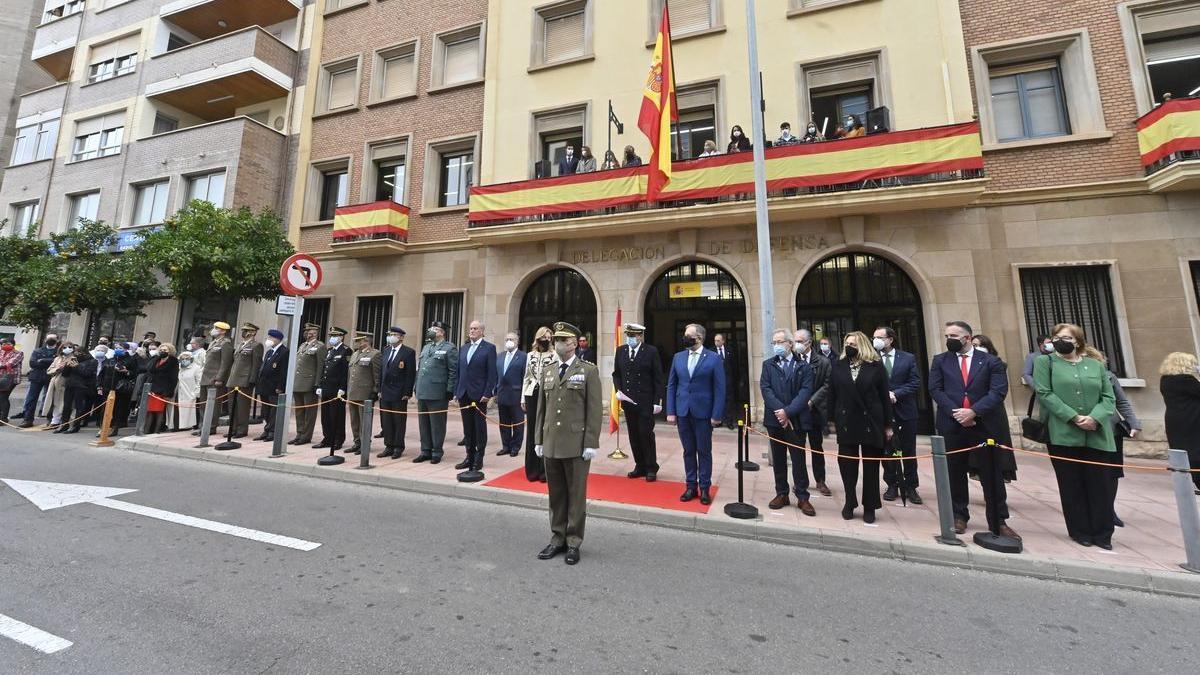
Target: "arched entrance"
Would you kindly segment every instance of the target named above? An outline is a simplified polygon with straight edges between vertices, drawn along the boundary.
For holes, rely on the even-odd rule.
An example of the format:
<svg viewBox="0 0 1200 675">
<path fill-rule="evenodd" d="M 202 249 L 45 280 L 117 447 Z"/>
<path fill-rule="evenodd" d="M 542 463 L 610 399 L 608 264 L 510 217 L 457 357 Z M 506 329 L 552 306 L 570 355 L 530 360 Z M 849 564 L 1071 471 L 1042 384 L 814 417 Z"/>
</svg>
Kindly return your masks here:
<svg viewBox="0 0 1200 675">
<path fill-rule="evenodd" d="M 521 300 L 519 318 L 519 330 L 521 348 L 527 349 L 531 346 L 536 330 L 542 326 L 550 326 L 557 321 L 565 321 L 576 325 L 590 340 L 592 349 L 598 348 L 597 323 L 597 304 L 594 292 L 587 280 L 577 271 L 567 268 L 555 268 L 544 273 L 527 288 Z"/>
<path fill-rule="evenodd" d="M 915 354 L 922 373 L 922 391 L 918 399 L 919 412 L 918 433 L 932 433 L 931 405 L 926 386 L 929 360 L 927 352 L 921 299 L 914 283 L 900 267 L 886 258 L 869 253 L 848 252 L 827 257 L 816 265 L 806 274 L 797 291 L 796 308 L 798 327 L 810 329 L 816 338 L 829 337 L 836 351 L 846 333 L 859 330 L 870 336 L 875 329 L 887 325 L 897 332 L 898 348 Z"/>
<path fill-rule="evenodd" d="M 706 328 L 706 344 L 711 347 L 714 334 L 720 333 L 726 336 L 728 348 L 735 358 L 733 370 L 734 386 L 734 403 L 738 408 L 749 399 L 749 382 L 746 351 L 748 344 L 745 303 L 742 289 L 732 275 L 717 265 L 701 261 L 687 261 L 669 268 L 656 279 L 645 298 L 643 316 L 647 331 L 647 340 L 659 350 L 665 369 L 669 368 L 673 355 L 680 350 L 679 342 L 688 323 L 698 323 Z"/>
</svg>

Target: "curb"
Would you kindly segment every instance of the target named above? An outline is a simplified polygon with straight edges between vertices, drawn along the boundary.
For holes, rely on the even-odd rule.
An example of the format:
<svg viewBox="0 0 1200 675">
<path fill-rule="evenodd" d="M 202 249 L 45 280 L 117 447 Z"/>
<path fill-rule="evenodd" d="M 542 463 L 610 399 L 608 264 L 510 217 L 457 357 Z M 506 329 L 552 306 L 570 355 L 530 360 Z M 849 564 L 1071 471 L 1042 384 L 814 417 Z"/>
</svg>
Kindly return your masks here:
<svg viewBox="0 0 1200 675">
<path fill-rule="evenodd" d="M 1084 561 L 1025 555 L 1006 555 L 971 547 L 949 546 L 904 539 L 870 537 L 814 528 L 788 528 L 755 521 L 698 518 L 692 514 L 621 504 L 591 501 L 588 506 L 588 516 L 612 520 L 818 550 L 824 550 L 1076 584 L 1103 586 L 1170 596 L 1200 598 L 1200 575 L 1127 567 L 1112 567 Z M 315 478 L 542 510 L 548 507 L 545 495 L 489 487 L 485 485 L 436 483 L 405 477 L 343 469 L 318 470 L 318 465 L 299 465 L 262 458 L 247 458 L 209 450 L 162 446 L 137 436 L 118 439 L 115 448 L 119 449 L 314 477 Z"/>
</svg>

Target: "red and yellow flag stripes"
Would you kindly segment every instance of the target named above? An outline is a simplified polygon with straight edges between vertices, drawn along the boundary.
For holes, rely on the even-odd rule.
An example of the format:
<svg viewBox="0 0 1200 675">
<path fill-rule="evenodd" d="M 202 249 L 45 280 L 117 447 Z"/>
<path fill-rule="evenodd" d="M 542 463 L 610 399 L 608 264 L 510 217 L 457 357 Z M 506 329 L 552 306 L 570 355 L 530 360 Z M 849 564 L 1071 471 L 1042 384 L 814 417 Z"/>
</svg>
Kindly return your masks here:
<svg viewBox="0 0 1200 675">
<path fill-rule="evenodd" d="M 619 428 L 620 401 L 617 397 L 617 389 L 615 383 L 610 398 L 610 418 L 609 431 L 610 435 L 617 432 Z M 614 354 L 616 354 L 621 345 L 623 333 L 622 312 L 620 306 L 618 306 L 615 319 L 614 340 Z"/>
<path fill-rule="evenodd" d="M 978 122 L 962 124 L 907 131 L 899 131 L 831 142 L 770 148 L 765 151 L 768 190 L 842 184 L 867 180 L 984 168 Z M 642 167 L 478 187 L 471 190 L 469 219 L 475 224 L 526 216 L 587 211 L 645 201 L 648 188 L 647 167 Z M 698 199 L 753 192 L 753 165 L 751 152 L 674 163 L 671 180 L 657 199 L 666 201 Z"/>
<path fill-rule="evenodd" d="M 1139 148 L 1144 166 L 1149 166 L 1172 154 L 1184 151 L 1200 151 L 1200 98 L 1187 98 L 1168 101 L 1140 118 L 1137 122 Z"/>
<path fill-rule="evenodd" d="M 651 153 L 648 170 L 647 198 L 651 201 L 657 200 L 660 193 L 672 178 L 671 143 L 671 125 L 678 120 L 668 3 L 663 1 L 661 19 L 650 70 L 644 88 L 644 93 L 637 126 L 650 139 Z"/>
<path fill-rule="evenodd" d="M 390 234 L 402 241 L 407 241 L 410 209 L 406 206 L 388 200 L 370 203 L 340 207 L 336 208 L 332 237 L 334 242 L 355 239 L 361 237 L 382 234 Z"/>
</svg>

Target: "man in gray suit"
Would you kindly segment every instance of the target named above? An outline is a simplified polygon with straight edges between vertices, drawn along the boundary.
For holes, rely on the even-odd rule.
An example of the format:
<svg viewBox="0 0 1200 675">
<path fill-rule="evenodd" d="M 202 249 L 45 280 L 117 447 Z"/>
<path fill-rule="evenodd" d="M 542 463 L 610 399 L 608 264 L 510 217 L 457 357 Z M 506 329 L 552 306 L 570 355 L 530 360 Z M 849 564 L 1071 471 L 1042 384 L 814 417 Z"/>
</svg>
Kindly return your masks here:
<svg viewBox="0 0 1200 675">
<path fill-rule="evenodd" d="M 413 460 L 415 464 L 427 461 L 437 465 L 442 460 L 447 416 L 448 403 L 455 390 L 458 376 L 458 351 L 454 344 L 446 339 L 448 328 L 442 321 L 433 321 L 426 332 L 427 343 L 420 354 L 414 393 L 417 399 L 421 445 L 421 453 Z"/>
</svg>

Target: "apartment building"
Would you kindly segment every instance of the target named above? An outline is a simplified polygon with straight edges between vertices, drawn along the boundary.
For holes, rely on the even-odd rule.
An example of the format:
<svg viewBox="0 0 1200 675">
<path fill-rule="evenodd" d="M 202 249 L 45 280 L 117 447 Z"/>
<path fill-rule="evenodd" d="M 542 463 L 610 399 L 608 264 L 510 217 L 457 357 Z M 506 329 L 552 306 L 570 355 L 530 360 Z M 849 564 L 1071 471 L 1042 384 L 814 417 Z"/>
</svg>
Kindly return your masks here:
<svg viewBox="0 0 1200 675">
<path fill-rule="evenodd" d="M 0 188 L 0 202 L 12 223 L 39 222 L 42 235 L 67 230 L 82 218 L 102 220 L 121 229 L 117 252 L 136 243 L 136 231 L 156 225 L 193 198 L 228 207 L 245 206 L 286 211 L 297 146 L 298 102 L 302 97 L 311 27 L 312 3 L 295 0 L 44 0 L 28 58 L 56 83 L 19 96 L 17 116 L 22 124 Z M 273 310 L 233 300 L 196 306 L 165 297 L 144 309 L 146 317 L 105 316 L 59 317 L 52 328 L 76 340 L 92 341 L 101 334 L 132 337 L 152 328 L 165 340 L 181 341 L 216 320 L 250 320 L 274 326 Z"/>
</svg>

